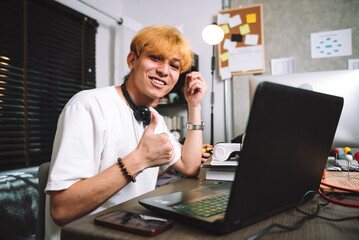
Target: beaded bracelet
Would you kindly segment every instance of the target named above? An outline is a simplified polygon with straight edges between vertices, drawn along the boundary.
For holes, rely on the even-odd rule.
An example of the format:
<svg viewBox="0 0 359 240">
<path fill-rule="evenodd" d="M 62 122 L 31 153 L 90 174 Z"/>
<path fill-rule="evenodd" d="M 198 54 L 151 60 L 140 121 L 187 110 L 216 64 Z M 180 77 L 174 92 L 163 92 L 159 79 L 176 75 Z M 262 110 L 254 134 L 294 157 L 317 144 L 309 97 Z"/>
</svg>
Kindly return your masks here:
<svg viewBox="0 0 359 240">
<path fill-rule="evenodd" d="M 118 161 L 120 167 L 130 179 L 132 182 L 136 182 L 136 178 L 129 172 L 123 162 L 121 156 L 120 158 L 119 156 Z"/>
</svg>

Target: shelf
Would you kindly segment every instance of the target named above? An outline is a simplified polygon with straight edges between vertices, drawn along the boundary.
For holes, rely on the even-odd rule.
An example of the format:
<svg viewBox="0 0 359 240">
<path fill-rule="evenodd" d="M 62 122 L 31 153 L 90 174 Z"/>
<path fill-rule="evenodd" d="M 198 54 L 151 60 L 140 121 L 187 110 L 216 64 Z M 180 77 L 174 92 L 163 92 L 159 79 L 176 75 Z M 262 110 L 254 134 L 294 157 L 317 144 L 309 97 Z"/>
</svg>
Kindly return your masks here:
<svg viewBox="0 0 359 240">
<path fill-rule="evenodd" d="M 187 107 L 187 104 L 185 103 L 169 103 L 167 104 L 158 104 L 157 108 L 183 108 Z"/>
</svg>

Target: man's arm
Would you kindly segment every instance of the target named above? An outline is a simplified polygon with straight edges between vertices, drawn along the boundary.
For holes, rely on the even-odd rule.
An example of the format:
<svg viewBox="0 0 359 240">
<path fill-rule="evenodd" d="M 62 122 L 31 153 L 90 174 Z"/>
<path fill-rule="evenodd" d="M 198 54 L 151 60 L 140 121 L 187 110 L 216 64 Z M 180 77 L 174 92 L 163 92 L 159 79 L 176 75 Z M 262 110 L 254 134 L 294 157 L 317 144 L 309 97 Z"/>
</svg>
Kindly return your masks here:
<svg viewBox="0 0 359 240">
<path fill-rule="evenodd" d="M 109 168 L 93 177 L 81 180 L 73 184 L 67 189 L 59 191 L 50 191 L 50 206 L 52 218 L 57 225 L 62 226 L 70 222 L 91 212 L 100 206 L 104 202 L 130 182 L 129 181 L 128 177 L 124 175 L 118 164 L 114 164 Z"/>
<path fill-rule="evenodd" d="M 110 167 L 102 172 L 92 177 L 78 181 L 65 190 L 50 192 L 50 206 L 52 218 L 57 225 L 62 226 L 97 209 L 103 203 L 129 183 L 130 180 L 116 162 Z M 158 134 L 153 133 L 158 121 L 156 114 L 152 114 L 152 119 L 150 124 L 146 129 L 137 147 L 130 154 L 123 158 L 123 162 L 129 172 L 136 177 L 142 171 L 147 168 L 168 164 L 172 161 L 173 151 L 173 147 L 166 133 Z"/>
<path fill-rule="evenodd" d="M 190 176 L 194 176 L 198 175 L 201 163 L 202 154 L 203 134 L 203 130 L 192 130 L 188 129 L 182 151 L 181 159 L 176 162 L 173 167 L 184 174 Z M 202 76 L 199 72 L 192 72 L 186 75 L 185 84 L 185 97 L 187 101 L 188 107 L 188 123 L 195 125 L 201 125 L 202 121 L 201 114 L 201 103 L 207 91 L 208 87 Z"/>
</svg>

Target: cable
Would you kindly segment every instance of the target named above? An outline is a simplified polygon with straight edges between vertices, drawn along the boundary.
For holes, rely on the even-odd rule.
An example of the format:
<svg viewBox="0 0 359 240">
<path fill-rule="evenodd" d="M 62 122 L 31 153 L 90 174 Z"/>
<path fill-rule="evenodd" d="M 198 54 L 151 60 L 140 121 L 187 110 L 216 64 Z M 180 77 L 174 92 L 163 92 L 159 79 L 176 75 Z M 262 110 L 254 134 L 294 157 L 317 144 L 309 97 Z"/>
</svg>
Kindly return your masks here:
<svg viewBox="0 0 359 240">
<path fill-rule="evenodd" d="M 321 190 L 319 190 L 319 192 L 323 198 L 327 199 L 326 200 L 334 203 L 337 204 L 344 206 L 353 207 L 359 207 L 359 204 L 346 202 L 339 201 L 331 198 L 323 194 Z"/>
<path fill-rule="evenodd" d="M 319 190 L 320 191 L 315 191 L 311 190 L 311 191 L 306 192 L 302 198 L 298 203 L 295 208 L 297 211 L 305 215 L 305 216 L 295 224 L 291 226 L 287 226 L 275 223 L 270 225 L 254 235 L 247 239 L 250 240 L 254 240 L 262 236 L 271 230 L 272 228 L 277 227 L 290 231 L 295 230 L 302 226 L 306 220 L 314 218 L 318 218 L 323 219 L 329 221 L 342 221 L 355 219 L 359 219 L 359 215 L 342 218 L 335 219 L 333 218 L 329 218 L 321 216 L 318 215 L 321 208 L 326 206 L 330 204 L 330 202 L 335 202 L 333 203 L 339 202 L 326 196 Z M 327 201 L 324 203 L 318 203 L 316 209 L 314 213 L 308 213 L 303 211 L 299 209 L 299 205 L 301 205 L 309 194 L 319 195 L 323 197 L 323 199 Z M 350 203 L 346 204 L 344 205 L 348 207 Z"/>
<path fill-rule="evenodd" d="M 310 218 L 311 217 L 305 216 L 298 222 L 298 223 L 292 226 L 286 226 L 278 224 L 273 224 L 269 225 L 269 226 L 258 233 L 254 235 L 247 239 L 250 240 L 254 240 L 262 236 L 271 230 L 272 228 L 277 227 L 290 231 L 295 230 L 302 226 L 306 220 Z"/>
<path fill-rule="evenodd" d="M 351 189 L 337 186 L 329 184 L 322 182 L 321 183 L 321 184 L 335 189 L 345 190 L 346 191 L 355 193 L 359 193 L 359 190 Z"/>
<path fill-rule="evenodd" d="M 331 198 L 327 196 L 320 190 L 319 189 L 319 194 L 328 201 L 333 202 L 333 203 L 345 206 L 352 207 L 359 207 L 359 204 L 355 203 L 351 203 L 339 201 Z M 353 193 L 359 193 L 359 190 L 351 189 L 342 187 L 329 184 L 322 182 L 321 183 L 321 184 L 332 188 L 347 191 Z"/>
<path fill-rule="evenodd" d="M 334 222 L 341 221 L 356 219 L 359 219 L 359 215 L 355 216 L 353 216 L 342 218 L 336 218 L 338 219 L 333 218 L 329 218 L 318 215 L 314 216 L 311 214 L 303 211 L 298 208 L 298 206 L 297 205 L 296 210 L 299 212 L 306 215 L 310 215 L 317 218 L 323 219 L 329 221 L 336 221 Z M 324 195 L 321 191 L 322 190 L 317 190 L 319 191 L 315 193 L 317 194 L 324 198 L 327 202 L 323 204 L 321 204 L 321 206 L 325 206 L 329 205 L 332 201 L 330 201 L 334 199 L 331 199 Z"/>
<path fill-rule="evenodd" d="M 328 201 L 330 202 L 344 206 L 351 207 L 359 207 L 359 204 L 355 203 L 352 203 L 344 202 L 333 199 L 326 195 L 319 189 L 319 194 Z M 352 193 L 358 194 L 359 192 L 359 190 L 347 188 L 339 186 L 332 185 L 324 182 L 322 181 L 321 183 L 322 185 L 330 187 L 334 189 L 337 189 L 345 191 Z"/>
<path fill-rule="evenodd" d="M 291 226 L 287 226 L 275 223 L 270 225 L 256 234 L 247 239 L 250 240 L 254 240 L 262 236 L 268 232 L 274 227 L 278 227 L 290 231 L 295 230 L 302 226 L 307 219 L 310 219 L 318 215 L 319 212 L 321 207 L 321 204 L 318 204 L 317 207 L 316 211 L 312 214 L 307 214 L 300 220 L 295 224 Z M 297 209 L 298 206 L 304 201 L 308 194 L 314 193 L 318 193 L 315 191 L 308 191 L 308 192 L 304 194 L 304 195 L 295 208 Z"/>
</svg>

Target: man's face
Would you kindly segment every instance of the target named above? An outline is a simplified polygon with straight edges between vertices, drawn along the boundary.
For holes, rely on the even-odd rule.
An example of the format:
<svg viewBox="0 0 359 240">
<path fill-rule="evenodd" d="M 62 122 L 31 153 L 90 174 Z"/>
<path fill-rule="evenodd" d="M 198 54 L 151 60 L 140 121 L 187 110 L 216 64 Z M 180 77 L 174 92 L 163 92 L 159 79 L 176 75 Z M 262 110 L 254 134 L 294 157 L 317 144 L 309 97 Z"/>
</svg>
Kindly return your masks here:
<svg viewBox="0 0 359 240">
<path fill-rule="evenodd" d="M 130 54 L 132 59 L 129 64 L 130 69 L 134 72 L 135 83 L 136 87 L 140 93 L 149 98 L 153 100 L 165 96 L 169 92 L 170 92 L 177 82 L 180 74 L 180 61 L 177 55 L 170 58 L 144 50 L 138 58 L 132 51 Z"/>
</svg>

